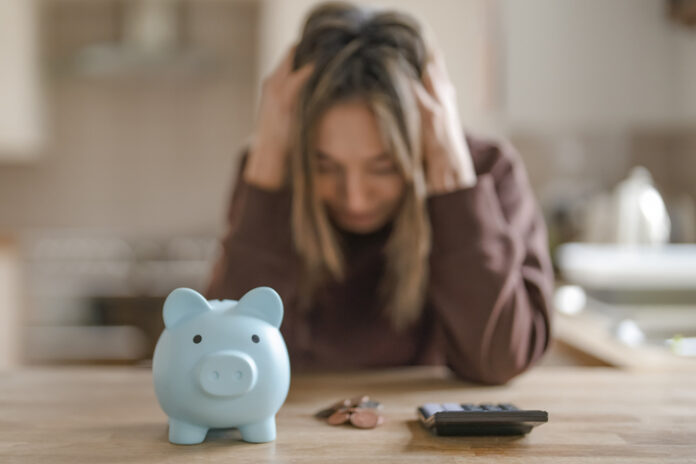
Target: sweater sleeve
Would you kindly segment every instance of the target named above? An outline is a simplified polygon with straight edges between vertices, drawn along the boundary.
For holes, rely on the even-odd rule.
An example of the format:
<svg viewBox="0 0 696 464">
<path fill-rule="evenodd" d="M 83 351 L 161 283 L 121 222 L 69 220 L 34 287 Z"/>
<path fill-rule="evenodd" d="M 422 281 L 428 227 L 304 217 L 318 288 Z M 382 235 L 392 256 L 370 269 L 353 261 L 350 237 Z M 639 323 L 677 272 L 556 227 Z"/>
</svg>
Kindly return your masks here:
<svg viewBox="0 0 696 464">
<path fill-rule="evenodd" d="M 212 274 L 205 293 L 208 299 L 239 299 L 248 291 L 259 286 L 270 286 L 277 291 L 286 305 L 295 298 L 296 280 L 295 264 L 296 256 L 292 242 L 290 225 L 291 195 L 288 188 L 276 191 L 267 190 L 245 182 L 242 175 L 248 154 L 244 152 L 236 177 L 227 213 L 227 230 L 221 242 L 221 250 L 213 267 Z"/>
<path fill-rule="evenodd" d="M 488 384 L 503 384 L 538 360 L 547 348 L 550 337 L 551 300 L 553 273 L 548 251 L 546 228 L 527 179 L 527 174 L 517 152 L 509 145 L 500 147 L 493 145 L 487 148 L 493 155 L 490 170 L 479 174 L 477 183 L 472 187 L 429 197 L 427 201 L 433 236 L 429 297 L 444 331 L 448 365 L 462 378 Z"/>
</svg>

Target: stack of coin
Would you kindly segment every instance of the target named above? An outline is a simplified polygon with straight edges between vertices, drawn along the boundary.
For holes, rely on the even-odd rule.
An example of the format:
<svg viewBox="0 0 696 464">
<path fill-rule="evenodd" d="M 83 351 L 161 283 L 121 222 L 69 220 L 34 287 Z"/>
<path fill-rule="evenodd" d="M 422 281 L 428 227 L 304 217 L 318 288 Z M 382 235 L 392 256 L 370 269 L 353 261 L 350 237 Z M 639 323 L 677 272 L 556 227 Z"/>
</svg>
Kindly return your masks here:
<svg viewBox="0 0 696 464">
<path fill-rule="evenodd" d="M 384 417 L 380 414 L 381 406 L 379 402 L 370 400 L 369 396 L 365 395 L 360 395 L 355 397 L 343 399 L 326 408 L 321 410 L 315 414 L 316 417 L 325 418 L 330 425 L 341 425 L 349 422 L 354 426 L 360 428 L 369 429 L 374 428 L 384 422 Z"/>
</svg>

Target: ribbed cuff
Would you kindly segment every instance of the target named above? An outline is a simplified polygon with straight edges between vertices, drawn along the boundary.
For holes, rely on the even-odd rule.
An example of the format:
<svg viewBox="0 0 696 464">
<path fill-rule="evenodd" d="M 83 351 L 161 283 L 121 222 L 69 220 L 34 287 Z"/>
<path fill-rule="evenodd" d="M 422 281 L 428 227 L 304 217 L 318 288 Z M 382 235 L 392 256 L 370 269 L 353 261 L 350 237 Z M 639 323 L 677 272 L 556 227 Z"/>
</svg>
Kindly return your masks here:
<svg viewBox="0 0 696 464">
<path fill-rule="evenodd" d="M 432 254 L 439 254 L 481 247 L 491 240 L 507 234 L 508 227 L 497 196 L 493 177 L 489 174 L 482 174 L 477 178 L 477 182 L 474 186 L 431 196 L 426 200 L 432 229 Z"/>
</svg>

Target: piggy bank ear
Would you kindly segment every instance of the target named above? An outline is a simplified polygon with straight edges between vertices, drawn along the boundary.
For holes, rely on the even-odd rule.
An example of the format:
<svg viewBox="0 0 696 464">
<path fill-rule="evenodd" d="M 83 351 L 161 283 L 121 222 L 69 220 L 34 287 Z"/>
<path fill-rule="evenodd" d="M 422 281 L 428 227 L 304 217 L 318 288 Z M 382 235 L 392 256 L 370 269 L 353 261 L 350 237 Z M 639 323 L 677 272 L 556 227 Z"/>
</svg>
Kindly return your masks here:
<svg viewBox="0 0 696 464">
<path fill-rule="evenodd" d="M 258 287 L 246 293 L 239 301 L 235 309 L 236 314 L 242 314 L 258 318 L 263 320 L 275 327 L 279 328 L 281 324 L 283 316 L 283 304 L 281 299 L 277 292 L 269 287 Z"/>
<path fill-rule="evenodd" d="M 200 294 L 194 290 L 187 288 L 178 288 L 171 292 L 165 301 L 163 309 L 163 317 L 166 328 L 170 328 L 184 320 L 209 310 L 211 309 L 206 299 Z"/>
</svg>

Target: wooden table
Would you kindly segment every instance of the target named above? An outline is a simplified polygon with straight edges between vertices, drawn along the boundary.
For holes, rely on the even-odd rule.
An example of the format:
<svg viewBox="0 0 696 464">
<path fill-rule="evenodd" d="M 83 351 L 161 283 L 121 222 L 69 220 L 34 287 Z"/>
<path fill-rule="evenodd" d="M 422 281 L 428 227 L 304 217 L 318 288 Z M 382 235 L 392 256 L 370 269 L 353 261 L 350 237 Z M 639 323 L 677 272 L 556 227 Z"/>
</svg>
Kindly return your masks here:
<svg viewBox="0 0 696 464">
<path fill-rule="evenodd" d="M 26 368 L 0 374 L 0 460 L 3 464 L 19 462 L 90 463 L 294 462 L 324 463 L 329 462 L 424 462 L 436 459 L 443 462 L 519 462 L 668 463 L 696 462 L 696 370 L 651 372 L 623 371 L 610 368 L 572 368 L 538 367 L 502 387 L 483 387 L 458 381 L 442 368 L 412 368 L 343 374 L 306 374 L 293 377 L 289 398 L 278 415 L 278 439 L 274 442 L 262 444 L 241 443 L 237 430 L 212 430 L 203 444 L 190 446 L 171 445 L 167 440 L 166 418 L 156 402 L 149 368 L 125 367 Z M 427 402 L 512 402 L 523 408 L 548 410 L 550 421 L 522 437 L 433 437 L 416 421 L 415 406 Z M 365 393 L 382 402 L 387 421 L 375 430 L 362 430 L 347 426 L 330 426 L 313 417 L 312 413 L 342 397 Z"/>
</svg>

